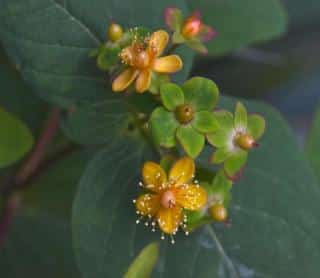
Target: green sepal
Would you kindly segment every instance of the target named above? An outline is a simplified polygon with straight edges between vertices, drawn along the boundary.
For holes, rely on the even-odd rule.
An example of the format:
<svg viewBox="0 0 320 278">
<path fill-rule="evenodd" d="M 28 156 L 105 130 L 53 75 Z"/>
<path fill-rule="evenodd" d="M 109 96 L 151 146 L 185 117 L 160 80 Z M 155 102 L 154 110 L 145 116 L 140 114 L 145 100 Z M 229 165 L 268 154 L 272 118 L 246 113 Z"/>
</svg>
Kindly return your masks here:
<svg viewBox="0 0 320 278">
<path fill-rule="evenodd" d="M 160 146 L 169 148 L 175 146 L 176 144 L 175 133 L 178 126 L 178 122 L 177 122 L 173 113 L 169 112 L 162 107 L 157 107 L 152 113 L 150 118 L 150 122 L 151 132 L 153 137 L 156 144 Z"/>
<path fill-rule="evenodd" d="M 198 39 L 194 38 L 195 39 L 187 40 L 186 39 L 185 44 L 189 47 L 195 51 L 200 53 L 203 54 L 207 54 L 208 52 L 208 51 L 205 45 Z"/>
<path fill-rule="evenodd" d="M 160 94 L 160 87 L 164 84 L 170 82 L 170 80 L 169 75 L 165 74 L 161 74 L 153 72 L 152 71 L 151 82 L 150 86 L 148 90 L 149 91 L 153 94 L 156 95 Z"/>
<path fill-rule="evenodd" d="M 224 169 L 227 175 L 230 179 L 232 179 L 238 175 L 241 170 L 242 170 L 246 163 L 248 155 L 248 152 L 243 150 L 240 150 L 236 153 L 232 154 L 224 163 Z"/>
<path fill-rule="evenodd" d="M 210 159 L 210 162 L 214 164 L 219 164 L 223 162 L 231 156 L 229 149 L 226 147 L 221 147 L 223 148 L 218 148 L 213 154 Z"/>
<path fill-rule="evenodd" d="M 164 106 L 170 111 L 175 111 L 176 107 L 184 104 L 184 94 L 181 88 L 177 85 L 173 83 L 167 83 L 162 85 L 161 84 L 160 91 L 161 99 Z"/>
<path fill-rule="evenodd" d="M 200 77 L 193 77 L 184 83 L 182 87 L 185 97 L 185 103 L 191 104 L 195 111 L 200 111 L 205 110 L 212 111 L 215 106 L 218 100 L 219 92 L 218 88 L 212 80 Z"/>
<path fill-rule="evenodd" d="M 165 10 L 165 17 L 164 15 L 165 22 L 170 29 L 174 31 L 177 31 L 181 29 L 183 21 L 183 14 L 181 10 L 177 8 L 169 7 Z"/>
<path fill-rule="evenodd" d="M 234 128 L 234 118 L 231 112 L 224 110 L 216 110 L 218 111 L 214 111 L 214 115 L 217 120 L 219 124 L 221 130 L 222 129 L 228 131 Z"/>
<path fill-rule="evenodd" d="M 202 133 L 207 133 L 217 131 L 219 128 L 219 124 L 212 112 L 206 111 L 200 111 L 195 114 L 195 117 L 193 121 L 192 122 L 193 127 L 198 131 Z"/>
<path fill-rule="evenodd" d="M 175 156 L 170 154 L 167 154 L 163 156 L 160 161 L 160 166 L 164 169 L 166 173 L 170 173 L 169 172 L 172 166 L 176 160 L 176 157 Z"/>
<path fill-rule="evenodd" d="M 212 133 L 207 134 L 207 139 L 209 143 L 213 146 L 217 148 L 220 148 L 225 146 L 228 144 L 229 136 L 228 132 L 227 132 L 220 127 L 221 128 L 217 131 Z"/>
<path fill-rule="evenodd" d="M 252 136 L 255 140 L 257 140 L 261 138 L 265 131 L 266 124 L 265 119 L 260 115 L 256 114 L 252 114 L 248 116 L 248 125 L 247 127 L 248 131 Z"/>
<path fill-rule="evenodd" d="M 116 65 L 119 61 L 119 54 L 121 50 L 119 47 L 108 47 L 106 46 L 101 48 L 97 57 L 97 64 L 98 68 L 104 71 L 107 71 Z"/>
<path fill-rule="evenodd" d="M 226 177 L 224 170 L 222 168 L 217 174 L 213 180 L 210 188 L 210 192 L 209 197 L 212 201 L 212 205 L 216 203 L 218 203 L 223 204 L 227 208 L 231 199 L 231 195 L 230 193 L 232 186 L 232 181 Z"/>
<path fill-rule="evenodd" d="M 172 43 L 175 44 L 182 44 L 186 42 L 186 40 L 180 32 L 180 29 L 179 31 L 175 31 L 172 36 Z"/>
<path fill-rule="evenodd" d="M 245 128 L 247 127 L 247 120 L 248 116 L 247 115 L 247 111 L 245 107 L 241 102 L 237 102 L 235 110 L 234 123 L 234 125 L 237 129 L 238 127 Z"/>
<path fill-rule="evenodd" d="M 181 126 L 178 128 L 176 136 L 185 151 L 190 157 L 194 158 L 198 156 L 202 150 L 204 146 L 205 142 L 205 136 L 201 134 L 196 131 L 191 125 L 187 125 L 185 126 Z"/>
<path fill-rule="evenodd" d="M 196 229 L 201 227 L 202 226 L 210 223 L 213 222 L 213 219 L 209 217 L 206 213 L 200 210 L 201 211 L 185 211 L 187 218 L 186 226 L 187 226 L 186 230 L 189 232 L 193 232 Z"/>
</svg>

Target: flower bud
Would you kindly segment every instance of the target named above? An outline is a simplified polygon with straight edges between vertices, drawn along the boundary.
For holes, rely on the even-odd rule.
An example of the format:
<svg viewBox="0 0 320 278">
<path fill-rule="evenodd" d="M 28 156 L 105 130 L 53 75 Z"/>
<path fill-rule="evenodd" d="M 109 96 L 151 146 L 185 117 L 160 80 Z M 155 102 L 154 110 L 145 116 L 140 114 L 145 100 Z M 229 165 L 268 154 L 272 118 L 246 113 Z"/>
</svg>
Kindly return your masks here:
<svg viewBox="0 0 320 278">
<path fill-rule="evenodd" d="M 113 42 L 115 42 L 120 39 L 123 35 L 123 30 L 122 28 L 119 24 L 113 23 L 109 26 L 108 31 L 108 38 Z"/>
<path fill-rule="evenodd" d="M 257 144 L 254 139 L 250 134 L 246 133 L 242 134 L 240 134 L 236 137 L 235 142 L 237 145 L 238 146 L 244 150 L 248 150 L 252 149 L 252 148 L 257 146 Z"/>
<path fill-rule="evenodd" d="M 227 220 L 228 214 L 227 209 L 221 204 L 215 204 L 209 209 L 211 217 L 216 221 L 221 222 L 223 222 Z"/>
<path fill-rule="evenodd" d="M 182 28 L 182 35 L 186 38 L 191 38 L 197 36 L 199 33 L 200 32 L 202 23 L 200 17 L 195 15 L 190 15 L 185 21 Z"/>
</svg>

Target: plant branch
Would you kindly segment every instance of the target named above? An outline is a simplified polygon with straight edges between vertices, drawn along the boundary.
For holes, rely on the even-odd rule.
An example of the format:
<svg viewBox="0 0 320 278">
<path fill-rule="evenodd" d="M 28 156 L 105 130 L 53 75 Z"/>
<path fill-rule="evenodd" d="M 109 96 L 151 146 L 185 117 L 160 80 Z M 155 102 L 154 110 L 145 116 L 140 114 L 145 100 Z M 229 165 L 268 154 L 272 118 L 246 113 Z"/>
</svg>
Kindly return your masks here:
<svg viewBox="0 0 320 278">
<path fill-rule="evenodd" d="M 44 159 L 46 152 L 46 147 L 52 143 L 54 137 L 59 129 L 60 115 L 60 108 L 54 107 L 50 112 L 47 120 L 33 150 L 18 171 L 15 177 L 15 184 L 19 187 L 23 187 L 30 176 L 32 176 L 37 170 L 41 164 Z"/>
</svg>

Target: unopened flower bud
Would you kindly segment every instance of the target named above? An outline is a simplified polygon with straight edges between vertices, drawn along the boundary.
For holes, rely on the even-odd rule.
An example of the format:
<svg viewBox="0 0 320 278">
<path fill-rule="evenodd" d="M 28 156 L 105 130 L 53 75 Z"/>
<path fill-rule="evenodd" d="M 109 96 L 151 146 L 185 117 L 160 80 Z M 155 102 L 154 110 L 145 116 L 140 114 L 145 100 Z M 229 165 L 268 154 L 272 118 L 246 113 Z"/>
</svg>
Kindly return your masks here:
<svg viewBox="0 0 320 278">
<path fill-rule="evenodd" d="M 182 35 L 186 38 L 191 38 L 197 36 L 199 33 L 200 32 L 202 23 L 200 18 L 198 16 L 192 15 L 193 16 L 188 17 L 185 21 L 182 28 Z"/>
<path fill-rule="evenodd" d="M 240 134 L 236 137 L 235 142 L 237 145 L 238 146 L 244 150 L 248 150 L 252 149 L 252 148 L 257 146 L 257 144 L 254 139 L 250 134 L 246 133 L 242 134 Z"/>
<path fill-rule="evenodd" d="M 108 31 L 108 37 L 112 42 L 116 42 L 117 41 L 123 36 L 123 31 L 122 27 L 119 24 L 113 23 L 109 26 Z"/>
<path fill-rule="evenodd" d="M 227 209 L 221 204 L 215 204 L 209 209 L 211 217 L 216 221 L 221 222 L 223 222 L 227 220 L 228 214 Z"/>
</svg>

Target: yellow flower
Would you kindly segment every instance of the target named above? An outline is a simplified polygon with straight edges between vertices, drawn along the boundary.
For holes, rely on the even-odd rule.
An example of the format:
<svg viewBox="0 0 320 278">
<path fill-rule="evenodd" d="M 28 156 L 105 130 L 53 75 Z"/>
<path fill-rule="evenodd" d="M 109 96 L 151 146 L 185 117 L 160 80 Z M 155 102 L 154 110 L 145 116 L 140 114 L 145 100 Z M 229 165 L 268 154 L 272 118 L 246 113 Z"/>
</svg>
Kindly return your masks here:
<svg viewBox="0 0 320 278">
<path fill-rule="evenodd" d="M 143 216 L 147 216 L 152 219 L 157 220 L 152 222 L 153 229 L 157 222 L 160 228 L 164 233 L 172 235 L 178 231 L 179 225 L 185 228 L 186 216 L 184 209 L 194 211 L 199 210 L 207 203 L 207 194 L 205 190 L 197 184 L 193 184 L 192 181 L 194 177 L 195 167 L 194 161 L 188 157 L 184 157 L 175 162 L 175 163 L 170 170 L 168 177 L 166 173 L 159 164 L 152 162 L 146 162 L 144 165 L 142 170 L 143 182 L 142 186 L 151 192 L 141 195 L 138 199 L 134 201 L 136 205 L 137 213 Z"/>
<path fill-rule="evenodd" d="M 129 46 L 123 49 L 120 55 L 122 62 L 128 66 L 113 82 L 112 86 L 112 90 L 116 92 L 124 91 L 131 84 L 136 80 L 135 87 L 137 92 L 142 93 L 146 91 L 150 86 L 152 72 L 165 73 L 173 73 L 179 71 L 183 65 L 182 61 L 178 55 L 171 55 L 163 57 L 159 57 L 163 52 L 168 43 L 169 39 L 168 33 L 162 30 L 154 32 L 145 42 L 140 42 L 136 40 Z"/>
</svg>

